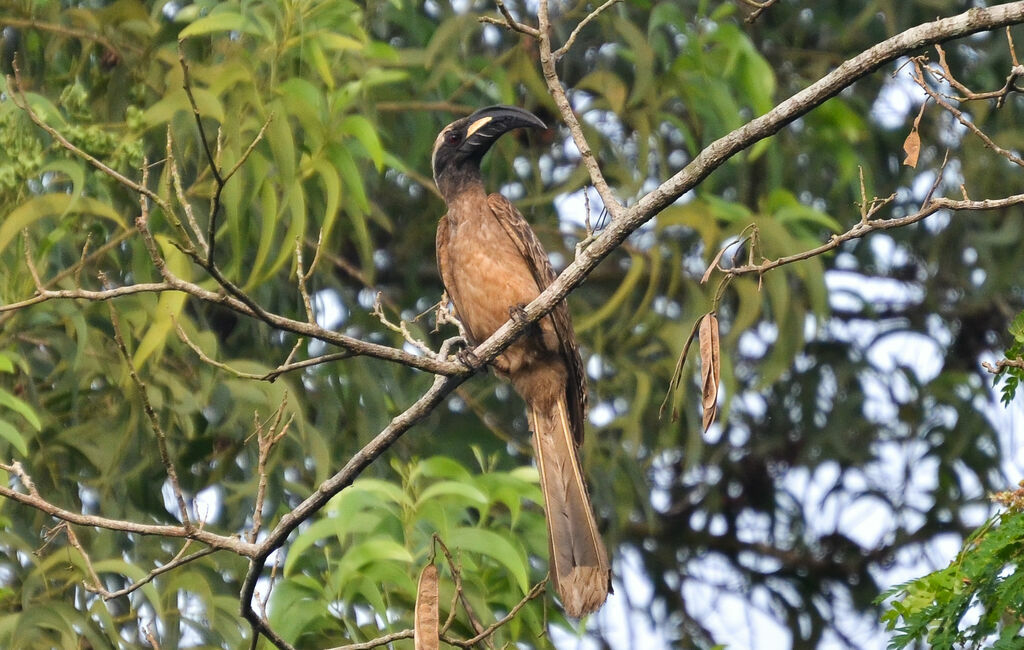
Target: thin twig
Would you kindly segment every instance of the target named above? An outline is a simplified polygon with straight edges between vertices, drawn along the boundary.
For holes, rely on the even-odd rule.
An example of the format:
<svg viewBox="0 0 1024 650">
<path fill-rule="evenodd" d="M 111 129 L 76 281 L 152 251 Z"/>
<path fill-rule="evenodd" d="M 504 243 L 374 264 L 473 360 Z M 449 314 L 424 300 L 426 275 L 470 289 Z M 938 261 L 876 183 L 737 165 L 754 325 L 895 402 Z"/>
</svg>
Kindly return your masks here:
<svg viewBox="0 0 1024 650">
<path fill-rule="evenodd" d="M 958 122 L 965 127 L 981 140 L 987 147 L 1016 165 L 1024 167 L 1024 159 L 1012 152 L 999 146 L 971 120 L 967 119 L 962 112 L 948 102 L 928 84 L 924 77 L 924 71 L 928 70 L 929 74 L 937 75 L 941 73 L 923 64 L 927 61 L 922 57 L 915 57 L 913 61 L 916 72 L 911 78 L 927 93 L 929 97 L 945 110 L 956 118 Z"/>
<path fill-rule="evenodd" d="M 582 160 L 590 176 L 591 181 L 600 196 L 613 221 L 620 217 L 624 208 L 612 192 L 594 155 L 580 123 L 573 110 L 555 68 L 556 58 L 552 52 L 548 0 L 540 0 L 538 8 L 538 43 L 541 67 L 546 84 L 564 122 L 569 129 Z"/>
<path fill-rule="evenodd" d="M 464 648 L 471 648 L 477 643 L 493 634 L 498 629 L 514 618 L 523 607 L 530 601 L 538 597 L 546 591 L 546 584 L 547 578 L 533 586 L 523 599 L 520 600 L 505 616 L 483 630 L 475 636 L 466 640 L 461 640 L 444 636 L 441 637 L 444 642 L 457 647 Z"/>
<path fill-rule="evenodd" d="M 982 362 L 982 366 L 989 372 L 993 374 L 999 374 L 1007 368 L 1011 368 L 1024 369 L 1024 359 L 1011 359 L 1005 358 L 997 361 L 993 364 L 988 362 Z"/>
<path fill-rule="evenodd" d="M 258 553 L 258 547 L 243 541 L 234 536 L 222 536 L 200 529 L 187 530 L 183 525 L 142 524 L 134 521 L 112 519 L 104 517 L 73 512 L 51 503 L 42 498 L 31 479 L 20 463 L 16 461 L 9 465 L 0 462 L 0 469 L 16 477 L 26 489 L 27 493 L 0 484 L 0 495 L 15 502 L 31 507 L 55 518 L 77 525 L 151 536 L 193 539 L 217 548 L 231 551 L 245 557 L 252 557 Z"/>
<path fill-rule="evenodd" d="M 746 23 L 751 24 L 757 20 L 764 11 L 773 5 L 779 0 L 739 0 L 744 4 L 754 9 L 745 19 Z"/>
<path fill-rule="evenodd" d="M 487 16 L 483 16 L 479 18 L 480 22 L 506 27 L 511 30 L 520 33 L 536 38 L 538 37 L 538 31 L 537 29 L 515 20 L 502 0 L 496 0 L 496 6 L 503 17 L 503 21 Z"/>
<path fill-rule="evenodd" d="M 560 60 L 570 50 L 579 34 L 585 27 L 601 13 L 613 5 L 623 1 L 621 0 L 608 0 L 591 12 L 579 22 L 563 45 L 553 52 L 555 61 Z"/>
<path fill-rule="evenodd" d="M 16 60 L 11 63 L 15 74 L 15 83 L 11 84 L 8 79 L 8 88 L 14 88 L 10 96 L 15 106 L 22 110 L 29 116 L 30 120 L 45 131 L 63 147 L 78 157 L 86 161 L 120 184 L 136 193 L 150 198 L 168 214 L 174 213 L 169 204 L 159 195 L 145 186 L 133 181 L 67 140 L 64 135 L 44 121 L 31 107 L 24 94 L 19 67 Z"/>
<path fill-rule="evenodd" d="M 113 329 L 114 339 L 118 349 L 128 368 L 129 374 L 138 392 L 151 427 L 156 437 L 161 461 L 165 468 L 171 487 L 179 508 L 179 514 L 186 531 L 193 528 L 174 464 L 168 449 L 166 435 L 159 421 L 159 417 L 149 399 L 146 386 L 137 371 L 124 341 L 116 309 L 110 303 L 109 307 L 110 321 Z"/>
<path fill-rule="evenodd" d="M 274 415 L 273 423 L 266 429 L 266 423 L 260 423 L 257 415 L 256 420 L 255 435 L 257 440 L 258 454 L 257 472 L 258 480 L 256 498 L 253 513 L 253 525 L 247 536 L 250 542 L 255 542 L 262 525 L 262 510 L 264 502 L 267 484 L 267 475 L 266 466 L 272 449 L 286 436 L 294 417 L 292 414 L 282 426 L 281 422 L 287 405 L 287 394 L 286 392 L 280 404 Z"/>
</svg>

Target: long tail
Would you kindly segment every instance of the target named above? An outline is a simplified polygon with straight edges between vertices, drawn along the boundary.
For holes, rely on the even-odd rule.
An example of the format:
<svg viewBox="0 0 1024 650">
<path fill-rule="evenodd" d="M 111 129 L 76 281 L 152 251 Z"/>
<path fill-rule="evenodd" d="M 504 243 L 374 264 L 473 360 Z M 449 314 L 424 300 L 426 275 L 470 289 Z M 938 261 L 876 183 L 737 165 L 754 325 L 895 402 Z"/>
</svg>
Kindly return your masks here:
<svg viewBox="0 0 1024 650">
<path fill-rule="evenodd" d="M 607 553 L 597 528 L 567 414 L 565 398 L 561 397 L 548 410 L 529 404 L 530 425 L 534 432 L 533 440 L 544 498 L 549 540 L 551 575 L 567 614 L 577 619 L 598 609 L 606 599 L 610 588 L 610 571 Z"/>
</svg>

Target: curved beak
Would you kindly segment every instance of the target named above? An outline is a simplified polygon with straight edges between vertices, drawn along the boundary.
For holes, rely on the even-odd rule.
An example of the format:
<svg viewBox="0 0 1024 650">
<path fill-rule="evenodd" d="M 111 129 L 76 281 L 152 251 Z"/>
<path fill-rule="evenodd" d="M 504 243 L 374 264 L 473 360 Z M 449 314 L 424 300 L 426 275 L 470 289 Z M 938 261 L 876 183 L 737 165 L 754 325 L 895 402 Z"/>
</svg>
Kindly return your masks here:
<svg viewBox="0 0 1024 650">
<path fill-rule="evenodd" d="M 528 111 L 514 106 L 496 105 L 479 109 L 470 115 L 465 139 L 459 148 L 461 153 L 483 155 L 501 135 L 517 128 L 534 128 L 543 129 L 547 128 L 542 120 Z"/>
</svg>

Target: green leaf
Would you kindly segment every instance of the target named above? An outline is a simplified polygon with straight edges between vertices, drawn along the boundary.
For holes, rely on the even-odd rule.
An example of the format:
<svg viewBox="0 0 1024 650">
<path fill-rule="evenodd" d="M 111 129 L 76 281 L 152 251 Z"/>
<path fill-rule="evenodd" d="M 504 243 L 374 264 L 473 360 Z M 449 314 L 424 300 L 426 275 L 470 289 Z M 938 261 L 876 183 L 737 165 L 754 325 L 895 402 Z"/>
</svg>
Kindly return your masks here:
<svg viewBox="0 0 1024 650">
<path fill-rule="evenodd" d="M 342 121 L 340 129 L 342 133 L 355 137 L 367 152 L 378 170 L 382 168 L 384 157 L 384 150 L 375 128 L 371 122 L 361 115 L 349 115 Z"/>
<path fill-rule="evenodd" d="M 303 633 L 313 631 L 316 622 L 330 620 L 322 588 L 306 575 L 283 580 L 274 586 L 271 596 L 269 619 L 274 630 L 291 643 L 295 643 Z"/>
<path fill-rule="evenodd" d="M 8 442 L 23 456 L 27 456 L 28 452 L 27 443 L 25 439 L 16 428 L 4 419 L 0 419 L 0 438 Z"/>
<path fill-rule="evenodd" d="M 122 228 L 126 227 L 122 217 L 109 204 L 90 197 L 83 196 L 75 197 L 61 192 L 37 196 L 23 203 L 10 212 L 0 225 L 0 251 L 6 248 L 13 238 L 24 229 L 29 227 L 41 219 L 48 217 L 61 217 L 69 213 L 94 215 L 111 220 Z"/>
<path fill-rule="evenodd" d="M 444 496 L 452 496 L 461 497 L 463 501 L 469 502 L 473 505 L 486 506 L 488 503 L 488 498 L 480 490 L 473 486 L 465 483 L 454 481 L 442 481 L 433 484 L 428 487 L 421 493 L 417 502 L 417 506 L 434 499 Z"/>
<path fill-rule="evenodd" d="M 587 75 L 576 84 L 577 88 L 589 90 L 606 99 L 609 109 L 618 114 L 623 112 L 627 97 L 627 87 L 617 75 L 607 70 L 595 70 Z"/>
<path fill-rule="evenodd" d="M 188 38 L 216 32 L 230 31 L 246 33 L 257 36 L 263 36 L 263 30 L 257 22 L 241 14 L 228 11 L 223 11 L 200 18 L 179 32 L 178 38 L 183 40 Z"/>
<path fill-rule="evenodd" d="M 1024 343 L 1024 310 L 1023 312 L 1018 313 L 1011 323 L 1008 329 L 1009 333 L 1020 343 Z"/>
<path fill-rule="evenodd" d="M 181 313 L 186 302 L 187 294 L 175 291 L 161 292 L 155 311 L 150 314 L 149 325 L 133 356 L 133 362 L 136 368 L 141 368 L 149 357 L 160 352 L 174 329 L 174 323 Z M 174 246 L 169 238 L 163 235 L 157 235 L 156 240 L 160 246 L 168 267 L 177 277 L 188 280 L 190 276 L 191 263 L 188 257 Z"/>
<path fill-rule="evenodd" d="M 452 548 L 456 548 L 480 554 L 493 559 L 506 568 L 524 593 L 529 591 L 528 566 L 525 557 L 504 537 L 495 532 L 479 528 L 462 527 L 452 531 L 452 537 L 445 542 Z"/>
<path fill-rule="evenodd" d="M 0 387 L 0 406 L 4 406 L 13 410 L 18 413 L 38 432 L 42 429 L 40 420 L 31 407 L 24 401 L 8 392 Z"/>
</svg>

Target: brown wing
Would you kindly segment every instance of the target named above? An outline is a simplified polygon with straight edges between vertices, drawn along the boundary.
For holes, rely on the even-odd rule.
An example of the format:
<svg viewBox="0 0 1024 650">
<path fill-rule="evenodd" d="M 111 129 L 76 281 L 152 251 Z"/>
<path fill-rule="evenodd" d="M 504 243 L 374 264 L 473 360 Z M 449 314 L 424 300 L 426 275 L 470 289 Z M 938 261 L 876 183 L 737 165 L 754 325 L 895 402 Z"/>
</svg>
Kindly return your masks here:
<svg viewBox="0 0 1024 650">
<path fill-rule="evenodd" d="M 449 219 L 447 214 L 440 218 L 437 229 L 435 245 L 436 249 L 436 257 L 439 273 L 445 290 L 458 318 L 462 320 L 458 312 L 459 298 L 456 294 L 456 288 L 450 262 L 447 255 L 447 244 L 449 237 Z"/>
<path fill-rule="evenodd" d="M 587 405 L 587 390 L 585 374 L 567 304 L 563 301 L 556 306 L 550 314 L 560 342 L 568 374 L 566 394 L 570 420 L 577 445 L 582 443 Z M 546 288 L 558 277 L 551 265 L 546 251 L 534 232 L 520 212 L 501 194 L 490 194 L 488 198 L 488 206 L 528 264 L 540 291 Z M 440 228 L 437 236 L 441 238 Z"/>
</svg>

